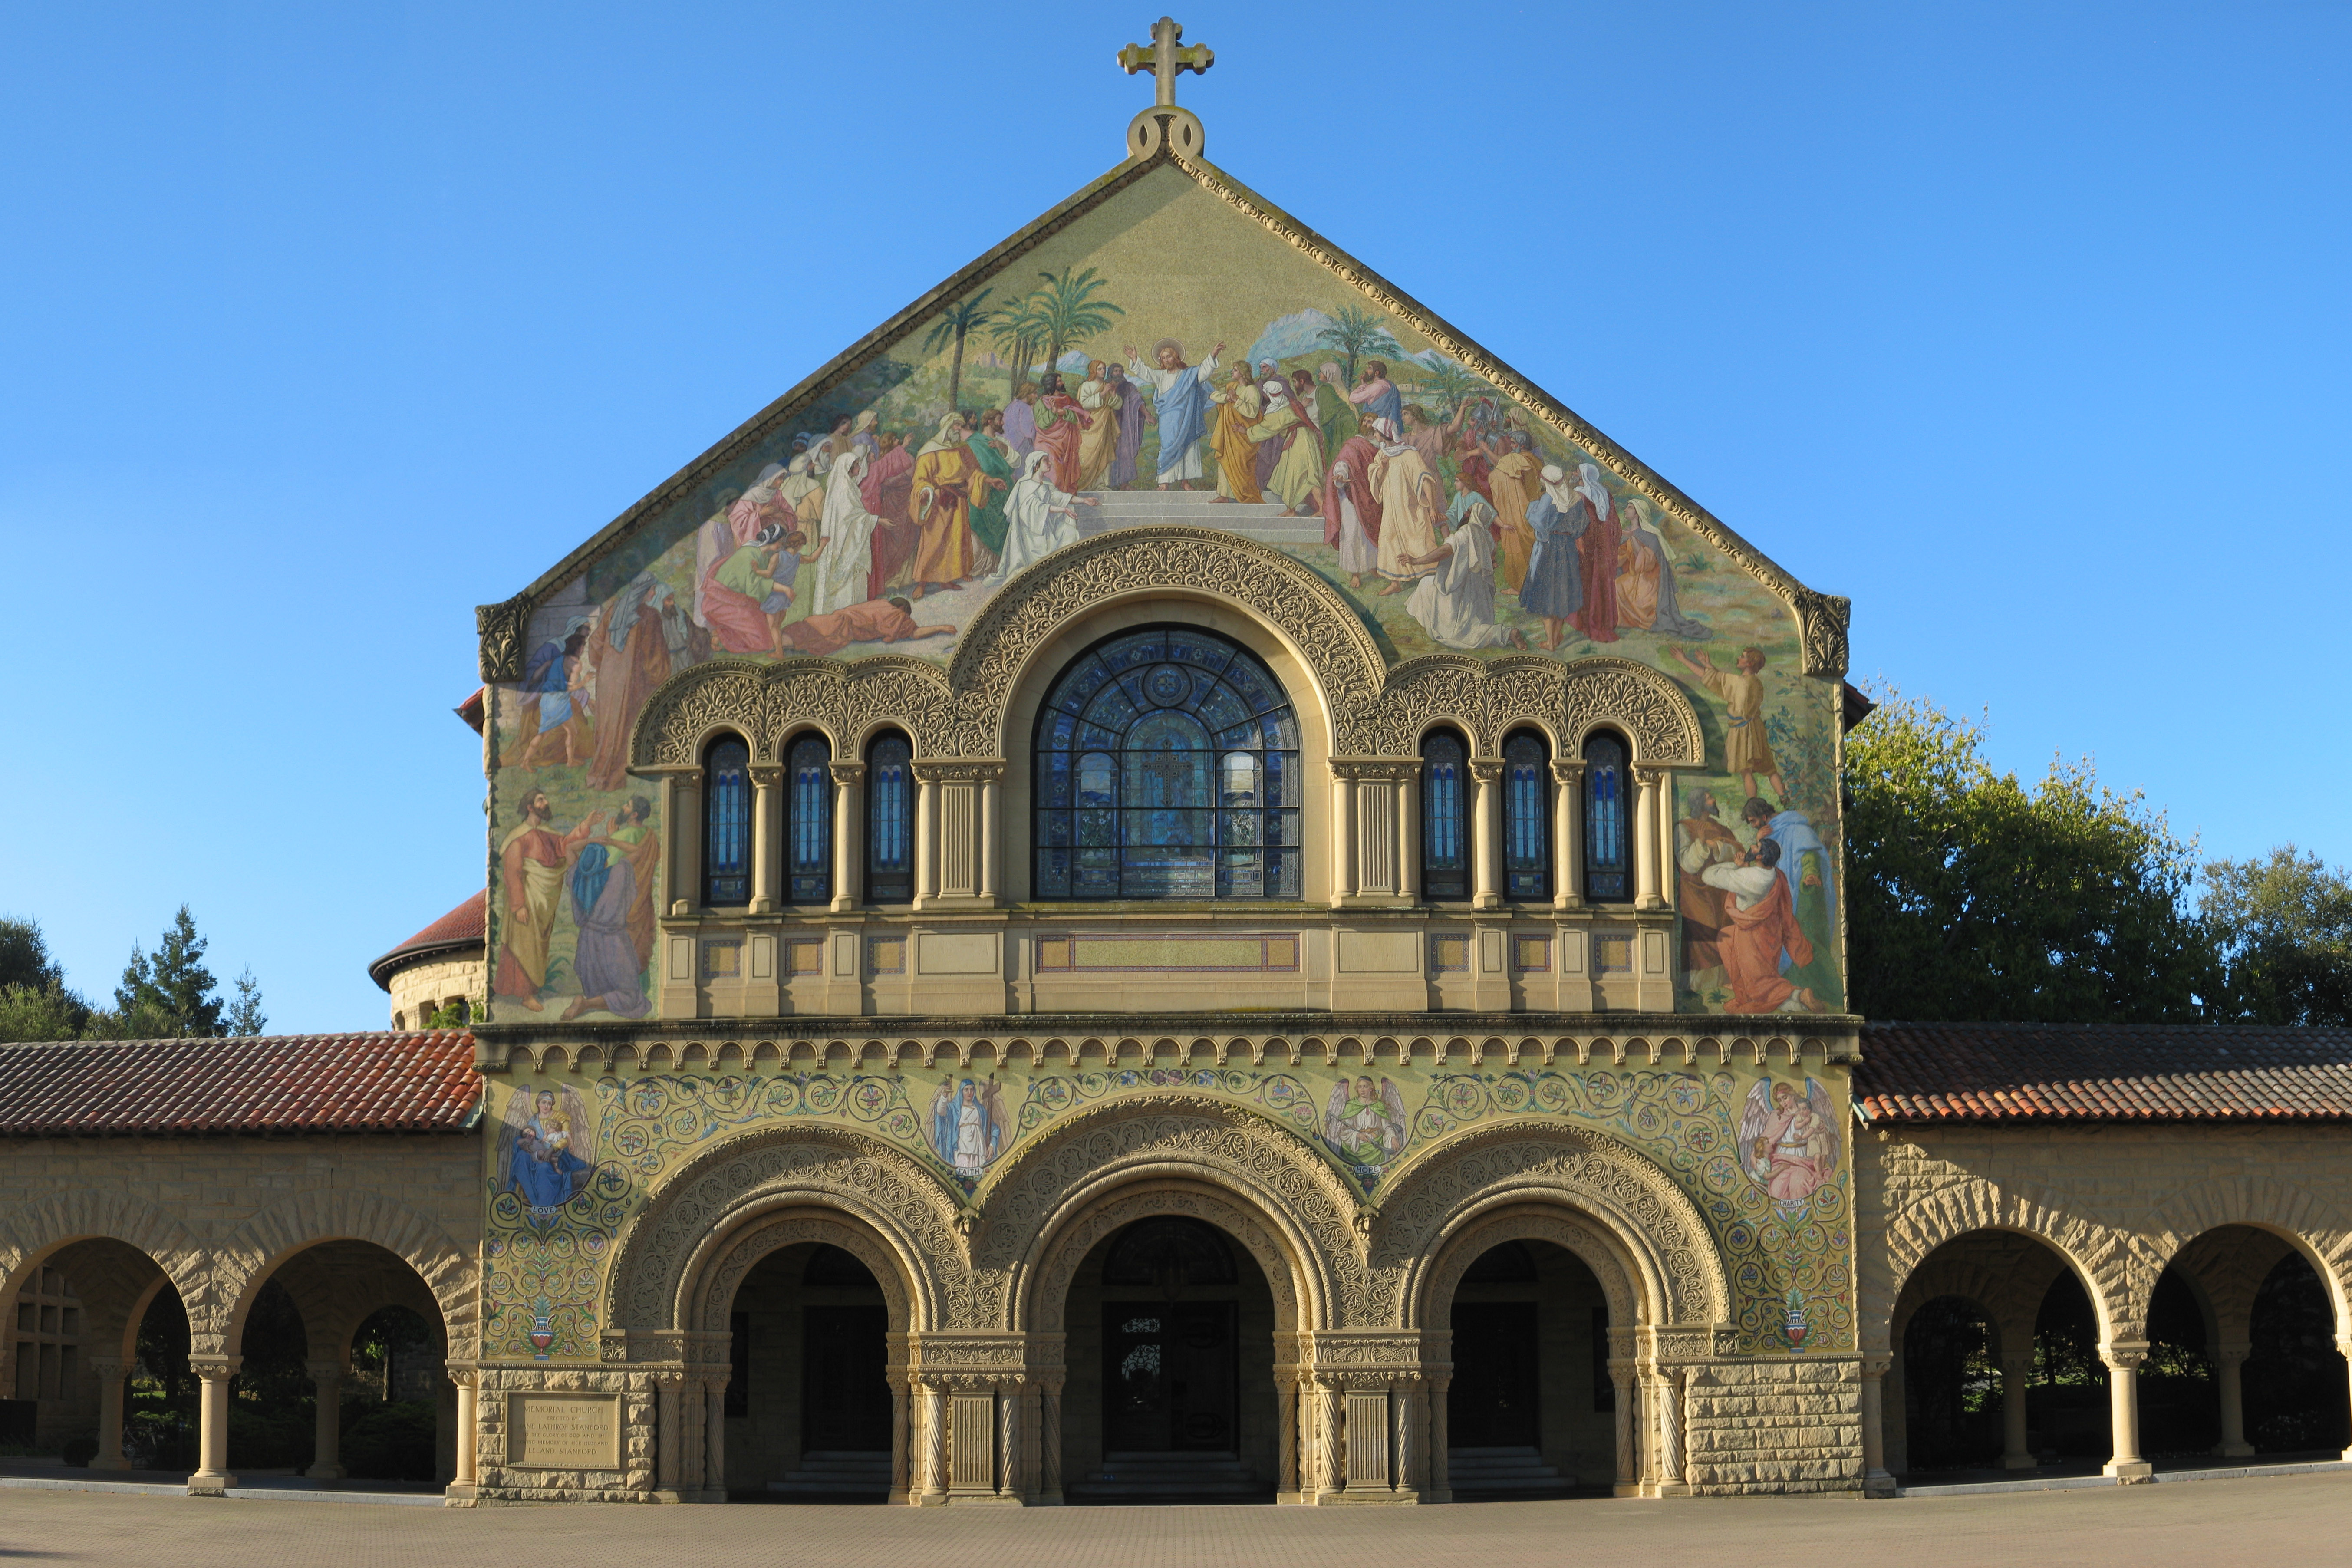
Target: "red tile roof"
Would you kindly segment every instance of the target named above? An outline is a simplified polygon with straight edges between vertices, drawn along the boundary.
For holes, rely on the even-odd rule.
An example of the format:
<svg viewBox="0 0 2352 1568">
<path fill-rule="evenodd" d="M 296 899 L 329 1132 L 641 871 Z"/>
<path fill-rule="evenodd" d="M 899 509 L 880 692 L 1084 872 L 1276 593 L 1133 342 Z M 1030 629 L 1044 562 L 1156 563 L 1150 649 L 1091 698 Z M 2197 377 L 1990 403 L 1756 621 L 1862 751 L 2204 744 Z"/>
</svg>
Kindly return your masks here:
<svg viewBox="0 0 2352 1568">
<path fill-rule="evenodd" d="M 466 1131 L 474 1124 L 480 1095 L 471 1034 L 463 1031 L 0 1045 L 0 1136 L 59 1136 Z"/>
<path fill-rule="evenodd" d="M 2352 1120 L 2352 1029 L 2314 1027 L 1884 1023 L 1865 1026 L 1853 1089 L 1862 1118 L 1872 1122 L 1973 1122 L 2253 1121 Z"/>
<path fill-rule="evenodd" d="M 476 891 L 467 900 L 371 963 L 368 973 L 382 988 L 389 992 L 392 974 L 405 964 L 433 956 L 484 947 L 486 939 L 486 891 Z"/>
</svg>

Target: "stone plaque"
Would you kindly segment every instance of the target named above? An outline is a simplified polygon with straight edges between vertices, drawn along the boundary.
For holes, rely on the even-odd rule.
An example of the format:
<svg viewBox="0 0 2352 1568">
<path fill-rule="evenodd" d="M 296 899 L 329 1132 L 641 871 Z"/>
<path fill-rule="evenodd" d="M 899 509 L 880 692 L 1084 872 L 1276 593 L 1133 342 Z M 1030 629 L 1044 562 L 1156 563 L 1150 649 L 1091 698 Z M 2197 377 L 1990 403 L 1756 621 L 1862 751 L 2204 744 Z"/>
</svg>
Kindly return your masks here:
<svg viewBox="0 0 2352 1568">
<path fill-rule="evenodd" d="M 517 1393 L 509 1397 L 511 1464 L 520 1468 L 619 1470 L 621 1418 L 619 1395 L 538 1393 Z"/>
</svg>

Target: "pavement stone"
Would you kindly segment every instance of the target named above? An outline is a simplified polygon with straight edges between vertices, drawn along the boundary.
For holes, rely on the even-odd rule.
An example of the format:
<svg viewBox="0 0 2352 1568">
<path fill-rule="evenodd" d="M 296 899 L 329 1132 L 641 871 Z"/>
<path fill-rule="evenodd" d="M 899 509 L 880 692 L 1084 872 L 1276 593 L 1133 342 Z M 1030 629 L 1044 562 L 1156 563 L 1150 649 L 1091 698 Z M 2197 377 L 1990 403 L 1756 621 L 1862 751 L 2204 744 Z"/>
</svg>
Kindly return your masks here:
<svg viewBox="0 0 2352 1568">
<path fill-rule="evenodd" d="M 1118 1508 L 923 1510 L 786 1505 L 674 1508 L 582 1504 L 457 1510 L 18 1489 L 0 1493 L 0 1559 L 183 1568 L 477 1568 L 485 1562 L 623 1563 L 633 1568 L 738 1568 L 746 1563 L 857 1568 L 1356 1568 L 1402 1562 L 1418 1568 L 1503 1568 L 1514 1564 L 1687 1565 L 1696 1559 L 1750 1567 L 1885 1560 L 1921 1568 L 2018 1562 L 2153 1568 L 2352 1561 L 2352 1476 L 2314 1473 L 2192 1487 L 2149 1486 L 1867 1502 L 1822 1497 L 1530 1501 L 1406 1509 Z"/>
</svg>

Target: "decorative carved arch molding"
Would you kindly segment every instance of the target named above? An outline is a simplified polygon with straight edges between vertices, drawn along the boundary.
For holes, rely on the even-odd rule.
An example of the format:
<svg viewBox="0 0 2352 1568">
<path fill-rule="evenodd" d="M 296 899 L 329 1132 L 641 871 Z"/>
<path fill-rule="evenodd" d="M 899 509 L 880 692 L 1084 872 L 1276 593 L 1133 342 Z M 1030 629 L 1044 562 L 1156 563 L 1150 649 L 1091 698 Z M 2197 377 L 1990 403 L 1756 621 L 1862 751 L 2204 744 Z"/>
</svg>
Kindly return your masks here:
<svg viewBox="0 0 2352 1568">
<path fill-rule="evenodd" d="M 973 1320 L 994 1306 L 994 1286 L 965 1268 L 958 1205 L 938 1181 L 908 1156 L 882 1141 L 844 1129 L 809 1126 L 744 1133 L 715 1144 L 665 1183 L 625 1230 L 609 1277 L 605 1321 L 615 1331 L 669 1331 L 703 1321 L 709 1303 L 694 1295 L 698 1283 L 707 1293 L 735 1260 L 747 1271 L 756 1258 L 739 1250 L 754 1244 L 746 1226 L 771 1214 L 814 1220 L 812 1210 L 834 1210 L 865 1241 L 850 1250 L 904 1293 L 906 1320 L 913 1331 Z"/>
<path fill-rule="evenodd" d="M 1373 749 L 1381 755 L 1414 754 L 1423 731 L 1441 720 L 1467 726 L 1475 749 L 1489 756 L 1499 752 L 1505 735 L 1525 724 L 1549 731 L 1561 757 L 1576 756 L 1586 735 L 1604 723 L 1621 730 L 1632 742 L 1634 763 L 1643 766 L 1699 767 L 1705 763 L 1705 742 L 1698 714 L 1684 689 L 1661 672 L 1635 661 L 1601 655 L 1567 662 L 1536 656 L 1507 656 L 1483 661 L 1460 655 L 1439 655 L 1409 660 L 1389 673 Z"/>
<path fill-rule="evenodd" d="M 1906 1283 L 1937 1248 L 1975 1231 L 2012 1231 L 2048 1247 L 2084 1282 L 2107 1341 L 2143 1339 L 2144 1318 L 2133 1315 L 2127 1275 L 2132 1266 L 2129 1237 L 2069 1211 L 2058 1194 L 2032 1183 L 2000 1184 L 1970 1176 L 1928 1194 L 1913 1197 L 1885 1217 L 1877 1247 L 1866 1234 L 1857 1248 L 1857 1343 L 1864 1352 L 1890 1351 L 1893 1312 Z"/>
<path fill-rule="evenodd" d="M 1591 1229 L 1606 1233 L 1636 1310 L 1625 1321 L 1706 1331 L 1731 1322 L 1729 1281 L 1696 1204 L 1654 1163 L 1626 1143 L 1596 1130 L 1531 1121 L 1497 1122 L 1446 1142 L 1398 1172 L 1373 1233 L 1371 1254 L 1381 1320 L 1407 1329 L 1425 1329 L 1438 1297 L 1433 1290 L 1438 1261 L 1452 1255 L 1451 1240 L 1493 1215 L 1543 1205 L 1571 1211 Z"/>
<path fill-rule="evenodd" d="M 845 1211 L 788 1197 L 779 1200 L 781 1206 L 738 1214 L 731 1227 L 714 1235 L 687 1268 L 677 1327 L 687 1331 L 726 1332 L 732 1301 L 745 1276 L 764 1258 L 786 1247 L 807 1243 L 835 1246 L 857 1258 L 873 1274 L 884 1296 L 889 1332 L 902 1334 L 916 1329 L 902 1258 L 871 1222 Z"/>
<path fill-rule="evenodd" d="M 2269 1233 L 2303 1254 L 2324 1282 L 2337 1316 L 2337 1335 L 2352 1337 L 2352 1225 L 2342 1209 L 2304 1187 L 2262 1176 L 2235 1175 L 2198 1183 L 2179 1189 L 2148 1215 L 2142 1231 L 2128 1237 L 2130 1265 L 2126 1275 L 2132 1318 L 2143 1321 L 2158 1278 L 2196 1239 L 2221 1226 L 2248 1226 Z"/>
<path fill-rule="evenodd" d="M 11 1301 L 29 1273 L 67 1246 L 80 1242 L 114 1241 L 138 1251 L 156 1266 L 182 1298 L 194 1334 L 223 1315 L 218 1284 L 206 1251 L 182 1223 L 159 1208 L 122 1194 L 84 1188 L 25 1205 L 0 1226 L 0 1305 Z M 197 1353 L 218 1353 L 216 1347 L 195 1344 Z"/>
<path fill-rule="evenodd" d="M 331 1189 L 299 1193 L 247 1218 L 215 1248 L 213 1268 L 222 1309 L 217 1322 L 204 1331 L 219 1338 L 219 1353 L 232 1353 L 257 1290 L 288 1258 L 319 1243 L 347 1240 L 372 1243 L 401 1259 L 421 1280 L 440 1311 L 451 1360 L 467 1361 L 478 1353 L 478 1274 L 473 1259 L 437 1225 L 403 1204 L 376 1193 L 349 1189 Z"/>
<path fill-rule="evenodd" d="M 842 757 L 881 723 L 903 724 L 920 756 L 996 758 L 1021 749 L 1006 730 L 1014 697 L 1040 651 L 1072 624 L 1111 605 L 1155 593 L 1192 594 L 1236 606 L 1276 631 L 1312 674 L 1329 720 L 1335 755 L 1394 755 L 1411 752 L 1423 728 L 1439 715 L 1470 723 L 1481 748 L 1492 752 L 1513 725 L 1536 722 L 1570 747 L 1603 721 L 1623 728 L 1643 764 L 1690 768 L 1704 764 L 1704 736 L 1692 701 L 1674 680 L 1636 661 L 1605 657 L 1563 662 L 1532 656 L 1482 660 L 1454 654 L 1416 658 L 1390 670 L 1362 616 L 1322 576 L 1273 548 L 1217 530 L 1173 524 L 1118 529 L 1068 546 L 1016 576 L 981 607 L 947 668 L 901 656 L 784 661 L 713 660 L 671 679 L 648 700 L 631 738 L 635 766 L 691 765 L 709 736 L 724 725 L 748 731 L 758 761 L 774 762 L 785 734 L 806 724 L 825 731 Z"/>
<path fill-rule="evenodd" d="M 1336 1326 L 1354 1320 L 1369 1282 L 1354 1236 L 1355 1200 L 1339 1176 L 1296 1136 L 1254 1110 L 1203 1096 L 1178 1096 L 1097 1108 L 1062 1124 L 993 1174 L 977 1197 L 984 1223 L 975 1247 L 975 1267 L 1007 1279 L 1008 1329 L 1058 1331 L 1070 1279 L 1090 1248 L 1119 1226 L 1158 1213 L 1187 1213 L 1217 1226 L 1247 1249 L 1265 1275 L 1283 1331 Z"/>
<path fill-rule="evenodd" d="M 879 655 L 845 663 L 814 658 L 774 663 L 729 658 L 707 662 L 672 677 L 647 701 L 632 733 L 630 754 L 635 766 L 692 765 L 711 736 L 722 729 L 741 730 L 751 743 L 754 762 L 776 763 L 785 735 L 810 725 L 825 732 L 837 760 L 855 760 L 867 734 L 887 724 L 905 728 L 919 755 L 953 754 L 953 701 L 946 672 L 937 665 L 903 656 Z"/>
<path fill-rule="evenodd" d="M 1441 1327 L 1465 1272 L 1486 1251 L 1507 1242 L 1534 1240 L 1559 1246 L 1585 1264 L 1601 1286 L 1612 1330 L 1630 1330 L 1643 1320 L 1642 1295 L 1636 1277 L 1629 1274 L 1612 1233 L 1553 1203 L 1541 1200 L 1486 1211 L 1447 1234 L 1439 1243 L 1440 1251 L 1423 1272 L 1422 1299 L 1414 1307 L 1411 1321 L 1425 1329 Z"/>
</svg>

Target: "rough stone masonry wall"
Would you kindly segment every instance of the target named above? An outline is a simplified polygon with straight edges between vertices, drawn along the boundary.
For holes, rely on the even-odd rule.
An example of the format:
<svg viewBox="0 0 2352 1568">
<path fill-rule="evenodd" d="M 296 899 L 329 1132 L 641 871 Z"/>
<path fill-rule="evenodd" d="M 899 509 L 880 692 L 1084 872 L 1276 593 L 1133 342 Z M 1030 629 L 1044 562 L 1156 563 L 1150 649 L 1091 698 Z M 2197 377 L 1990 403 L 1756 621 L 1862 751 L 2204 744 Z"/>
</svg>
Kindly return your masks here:
<svg viewBox="0 0 2352 1568">
<path fill-rule="evenodd" d="M 1741 1359 L 1693 1367 L 1684 1400 L 1691 1491 L 1702 1495 L 1771 1492 L 1856 1491 L 1860 1489 L 1863 1459 L 1859 1364 L 1852 1356 Z"/>
<path fill-rule="evenodd" d="M 2053 1127 L 2046 1125 L 1859 1128 L 1855 1144 L 1857 1241 L 1863 1347 L 1866 1352 L 1888 1347 L 1891 1314 L 1903 1282 L 1936 1247 L 1975 1230 L 2003 1229 L 2036 1237 L 2073 1260 L 2117 1341 L 2143 1339 L 2148 1301 L 2165 1265 L 2200 1235 L 2224 1225 L 2252 1225 L 2299 1242 L 2328 1279 L 2341 1312 L 2352 1266 L 2352 1125 L 2281 1123 L 2260 1127 L 2196 1124 Z"/>
<path fill-rule="evenodd" d="M 110 1239 L 144 1255 L 169 1274 L 189 1310 L 194 1352 L 200 1355 L 238 1354 L 228 1321 L 236 1308 L 287 1256 L 320 1240 L 375 1242 L 414 1267 L 443 1307 L 454 1357 L 470 1357 L 474 1342 L 481 1138 L 476 1133 L 0 1140 L 0 1290 L 12 1294 L 30 1267 L 68 1243 Z M 82 1247 L 73 1254 L 89 1269 L 107 1250 Z M 115 1253 L 128 1271 L 142 1268 L 130 1253 Z"/>
</svg>

